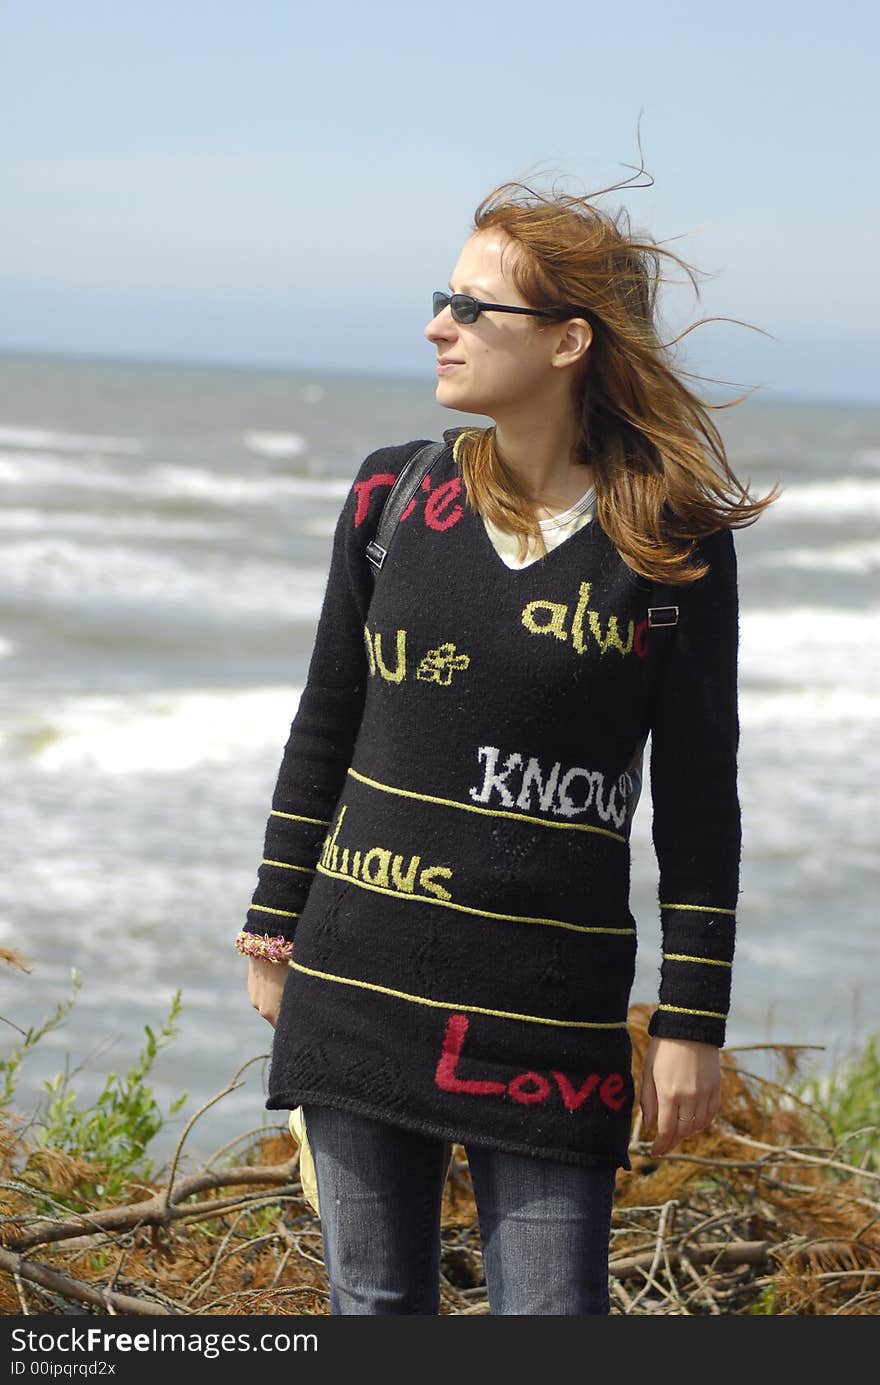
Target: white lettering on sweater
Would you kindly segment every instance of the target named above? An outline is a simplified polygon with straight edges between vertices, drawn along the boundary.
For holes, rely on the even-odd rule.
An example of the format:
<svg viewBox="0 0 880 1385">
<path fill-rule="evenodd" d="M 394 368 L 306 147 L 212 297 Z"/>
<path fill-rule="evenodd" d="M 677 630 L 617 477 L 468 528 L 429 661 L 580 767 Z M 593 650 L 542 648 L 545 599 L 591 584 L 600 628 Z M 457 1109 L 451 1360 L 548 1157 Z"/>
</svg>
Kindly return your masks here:
<svg viewBox="0 0 880 1385">
<path fill-rule="evenodd" d="M 557 760 L 546 774 L 537 759 L 515 752 L 508 754 L 498 769 L 502 753 L 498 747 L 480 746 L 477 757 L 484 762 L 483 783 L 469 788 L 470 799 L 481 804 L 497 803 L 506 808 L 516 807 L 526 812 L 533 812 L 535 791 L 539 810 L 564 818 L 576 818 L 592 810 L 601 822 L 622 828 L 626 821 L 637 780 L 626 770 L 615 780 L 608 780 L 602 771 L 576 766 L 565 769 Z"/>
</svg>

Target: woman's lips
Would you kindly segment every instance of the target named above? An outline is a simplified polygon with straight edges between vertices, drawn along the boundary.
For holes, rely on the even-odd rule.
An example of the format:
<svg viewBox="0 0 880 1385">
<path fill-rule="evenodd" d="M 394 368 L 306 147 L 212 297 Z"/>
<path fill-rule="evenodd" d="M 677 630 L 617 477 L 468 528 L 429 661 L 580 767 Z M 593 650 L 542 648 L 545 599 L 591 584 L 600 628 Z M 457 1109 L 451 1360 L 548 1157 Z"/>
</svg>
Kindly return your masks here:
<svg viewBox="0 0 880 1385">
<path fill-rule="evenodd" d="M 445 361 L 443 362 L 438 362 L 436 368 L 438 374 L 443 374 L 464 363 L 456 361 Z"/>
</svg>

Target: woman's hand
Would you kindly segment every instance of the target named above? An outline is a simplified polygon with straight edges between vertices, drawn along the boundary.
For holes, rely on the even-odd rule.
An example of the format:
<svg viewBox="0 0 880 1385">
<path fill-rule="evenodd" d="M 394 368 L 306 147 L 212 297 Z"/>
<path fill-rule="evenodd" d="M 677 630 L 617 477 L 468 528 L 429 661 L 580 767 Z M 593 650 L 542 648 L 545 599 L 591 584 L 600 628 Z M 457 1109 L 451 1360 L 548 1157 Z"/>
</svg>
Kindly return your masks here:
<svg viewBox="0 0 880 1385">
<path fill-rule="evenodd" d="M 651 1037 L 643 1068 L 640 1098 L 644 1128 L 651 1129 L 656 1123 L 657 1133 L 650 1152 L 655 1155 L 666 1154 L 684 1139 L 709 1126 L 720 1108 L 721 1092 L 720 1049 L 714 1045 L 692 1041 Z"/>
<path fill-rule="evenodd" d="M 277 1021 L 282 994 L 289 972 L 288 962 L 272 962 L 249 956 L 248 983 L 248 993 L 252 1006 L 259 1011 L 260 1016 L 268 1021 L 274 1029 Z"/>
</svg>

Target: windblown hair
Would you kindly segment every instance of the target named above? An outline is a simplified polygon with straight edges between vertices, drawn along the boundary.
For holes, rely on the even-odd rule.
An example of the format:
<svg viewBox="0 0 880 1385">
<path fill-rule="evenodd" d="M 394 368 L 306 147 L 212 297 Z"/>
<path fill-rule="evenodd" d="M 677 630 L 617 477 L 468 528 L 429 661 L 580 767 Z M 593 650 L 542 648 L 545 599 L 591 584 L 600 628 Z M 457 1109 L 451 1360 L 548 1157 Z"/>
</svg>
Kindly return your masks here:
<svg viewBox="0 0 880 1385">
<path fill-rule="evenodd" d="M 740 403 L 748 394 L 723 404 L 705 402 L 684 383 L 693 377 L 678 367 L 670 349 L 701 322 L 736 319 L 703 318 L 668 344 L 661 342 L 655 318 L 664 257 L 683 267 L 700 296 L 692 267 L 646 234 L 634 235 L 626 209 L 609 214 L 584 197 L 536 192 L 522 182 L 503 183 L 481 201 L 474 215 L 474 232 L 500 230 L 517 249 L 509 272 L 527 304 L 560 311 L 557 319 L 529 319 L 537 332 L 549 330 L 546 324 L 578 316 L 589 321 L 594 337 L 572 389 L 581 429 L 574 459 L 594 467 L 598 521 L 628 565 L 650 581 L 677 584 L 698 580 L 708 568 L 690 560 L 697 539 L 723 528 L 745 527 L 780 496 L 778 486 L 764 499 L 751 498 L 728 464 L 724 443 L 708 412 Z M 537 496 L 527 494 L 498 449 L 494 427 L 465 429 L 455 450 L 468 502 L 496 525 L 518 536 L 521 559 L 526 556 L 529 535 L 542 555 L 547 552 L 533 507 Z"/>
</svg>

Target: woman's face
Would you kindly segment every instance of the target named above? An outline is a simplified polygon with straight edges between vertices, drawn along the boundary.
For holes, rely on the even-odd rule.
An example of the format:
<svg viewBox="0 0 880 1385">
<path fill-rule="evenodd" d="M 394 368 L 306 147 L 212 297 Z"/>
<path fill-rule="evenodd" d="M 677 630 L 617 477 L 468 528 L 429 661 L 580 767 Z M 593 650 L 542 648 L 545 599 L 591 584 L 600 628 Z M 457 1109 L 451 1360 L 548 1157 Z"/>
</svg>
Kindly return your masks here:
<svg viewBox="0 0 880 1385">
<path fill-rule="evenodd" d="M 566 329 L 555 322 L 543 333 L 537 327 L 546 320 L 517 314 L 483 312 L 473 324 L 459 324 L 454 320 L 449 306 L 427 324 L 423 334 L 435 347 L 438 360 L 458 363 L 437 374 L 436 401 L 446 407 L 497 419 L 514 409 L 518 413 L 545 398 L 550 384 L 558 385 L 559 377 L 550 360 Z M 451 276 L 451 291 L 468 293 L 481 300 L 513 306 L 534 307 L 519 292 L 508 272 L 518 249 L 503 233 L 494 230 L 473 233 L 465 243 Z"/>
</svg>

